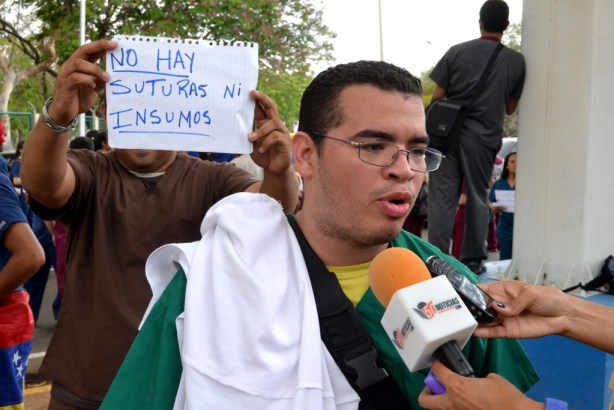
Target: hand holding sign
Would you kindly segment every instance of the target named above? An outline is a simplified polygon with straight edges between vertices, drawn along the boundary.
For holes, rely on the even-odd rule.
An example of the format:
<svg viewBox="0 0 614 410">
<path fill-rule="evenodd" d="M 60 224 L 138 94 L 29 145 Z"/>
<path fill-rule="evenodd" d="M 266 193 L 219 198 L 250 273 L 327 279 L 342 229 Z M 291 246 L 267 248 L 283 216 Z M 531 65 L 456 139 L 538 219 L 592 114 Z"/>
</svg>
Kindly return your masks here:
<svg viewBox="0 0 614 410">
<path fill-rule="evenodd" d="M 255 44 L 239 42 L 235 43 L 139 36 L 120 36 L 116 39 L 120 45 L 107 56 L 107 71 L 110 76 L 107 86 L 107 124 L 110 145 L 114 147 L 237 153 L 250 153 L 253 145 L 245 138 L 252 128 L 254 103 L 248 91 L 256 88 L 258 69 L 258 48 Z"/>
<path fill-rule="evenodd" d="M 256 130 L 249 134 L 249 140 L 254 143 L 254 150 L 251 156 L 255 163 L 261 167 L 273 173 L 285 172 L 291 166 L 291 147 L 289 133 L 285 125 L 279 115 L 276 107 L 273 101 L 262 92 L 253 91 L 249 94 L 256 99 L 256 105 L 254 115 L 256 126 Z"/>
<path fill-rule="evenodd" d="M 108 52 L 116 48 L 118 43 L 100 40 L 82 46 L 63 64 L 58 74 L 55 85 L 54 99 L 48 110 L 49 114 L 53 121 L 61 125 L 70 123 L 78 114 L 85 112 L 91 108 L 98 98 L 98 94 L 104 89 L 105 83 L 110 77 L 95 63 Z"/>
</svg>

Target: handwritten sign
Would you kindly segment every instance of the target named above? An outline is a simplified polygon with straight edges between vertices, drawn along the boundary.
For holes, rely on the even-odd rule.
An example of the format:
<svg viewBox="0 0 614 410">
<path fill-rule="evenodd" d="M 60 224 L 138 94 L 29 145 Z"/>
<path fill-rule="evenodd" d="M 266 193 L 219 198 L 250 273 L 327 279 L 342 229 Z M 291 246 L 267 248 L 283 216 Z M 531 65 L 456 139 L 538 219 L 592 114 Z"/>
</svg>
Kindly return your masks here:
<svg viewBox="0 0 614 410">
<path fill-rule="evenodd" d="M 246 137 L 252 129 L 255 102 L 249 95 L 249 91 L 256 88 L 258 76 L 258 46 L 252 43 L 236 42 L 217 42 L 206 40 L 186 40 L 156 37 L 132 36 L 119 36 L 114 39 L 119 43 L 118 47 L 106 56 L 107 73 L 111 76 L 106 86 L 107 104 L 107 126 L 110 145 L 115 148 L 176 150 L 229 153 L 251 153 L 253 147 Z"/>
<path fill-rule="evenodd" d="M 501 207 L 505 212 L 514 213 L 515 211 L 515 190 L 495 190 L 495 197 L 497 201 L 491 205 L 495 207 Z"/>
</svg>

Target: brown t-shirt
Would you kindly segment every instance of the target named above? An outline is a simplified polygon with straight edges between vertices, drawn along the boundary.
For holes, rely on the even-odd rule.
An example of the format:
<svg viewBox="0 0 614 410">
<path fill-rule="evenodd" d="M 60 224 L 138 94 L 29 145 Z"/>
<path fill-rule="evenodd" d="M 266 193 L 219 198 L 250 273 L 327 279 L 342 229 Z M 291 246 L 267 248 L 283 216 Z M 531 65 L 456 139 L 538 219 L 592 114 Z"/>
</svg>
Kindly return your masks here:
<svg viewBox="0 0 614 410">
<path fill-rule="evenodd" d="M 33 200 L 33 208 L 46 219 L 60 219 L 69 225 L 66 268 L 65 290 L 58 322 L 40 371 L 82 398 L 99 401 L 103 398 L 134 338 L 143 315 L 152 295 L 144 270 L 145 262 L 150 253 L 163 244 L 200 240 L 200 225 L 207 210 L 220 199 L 231 194 L 243 191 L 256 180 L 244 171 L 232 165 L 215 163 L 180 155 L 157 182 L 144 180 L 132 174 L 121 165 L 114 152 L 104 154 L 83 150 L 69 151 L 68 160 L 76 175 L 76 189 L 66 208 L 55 211 L 43 208 Z"/>
</svg>

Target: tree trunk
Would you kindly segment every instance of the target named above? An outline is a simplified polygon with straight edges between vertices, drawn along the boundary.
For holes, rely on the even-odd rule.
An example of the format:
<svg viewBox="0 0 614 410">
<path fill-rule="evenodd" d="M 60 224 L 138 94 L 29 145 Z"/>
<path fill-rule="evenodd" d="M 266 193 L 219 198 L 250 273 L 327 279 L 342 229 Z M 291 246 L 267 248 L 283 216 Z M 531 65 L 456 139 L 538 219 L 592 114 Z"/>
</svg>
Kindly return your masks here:
<svg viewBox="0 0 614 410">
<path fill-rule="evenodd" d="M 5 140 L 4 149 L 7 151 L 13 151 L 13 146 L 11 136 L 10 118 L 8 114 L 8 106 L 9 98 L 15 86 L 16 78 L 16 74 L 13 70 L 4 71 L 4 77 L 1 90 L 0 91 L 0 113 L 4 113 L 0 117 L 0 119 L 3 123 L 5 131 Z"/>
</svg>

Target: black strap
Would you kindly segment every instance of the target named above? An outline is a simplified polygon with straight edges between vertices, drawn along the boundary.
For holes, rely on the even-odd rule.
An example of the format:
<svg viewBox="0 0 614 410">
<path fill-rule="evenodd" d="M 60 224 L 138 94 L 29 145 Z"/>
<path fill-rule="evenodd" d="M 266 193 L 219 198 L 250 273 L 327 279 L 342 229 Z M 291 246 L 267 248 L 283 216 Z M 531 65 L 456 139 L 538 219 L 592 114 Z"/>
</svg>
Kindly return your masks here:
<svg viewBox="0 0 614 410">
<path fill-rule="evenodd" d="M 293 215 L 288 214 L 287 218 L 298 240 L 309 274 L 319 318 L 321 338 L 333 358 L 351 385 L 361 398 L 360 409 L 408 409 L 408 404 L 397 385 L 382 367 L 378 365 L 376 348 L 358 313 L 343 291 L 335 275 L 329 271 L 305 238 Z"/>
<path fill-rule="evenodd" d="M 459 117 L 455 124 L 452 134 L 456 134 L 462 127 L 472 108 L 477 98 L 481 92 L 484 85 L 487 77 L 492 68 L 497 57 L 504 47 L 504 44 L 499 43 L 491 55 L 489 60 L 481 76 L 472 93 L 470 101 L 468 103 L 461 112 Z"/>
<path fill-rule="evenodd" d="M 73 393 L 69 389 L 62 385 L 54 381 L 51 388 L 51 397 L 63 403 L 78 409 L 89 410 L 98 410 L 101 404 L 101 402 L 94 401 L 83 398 Z"/>
<path fill-rule="evenodd" d="M 465 111 L 467 114 L 471 109 L 482 89 L 486 81 L 487 76 L 491 70 L 498 55 L 504 47 L 503 44 L 499 43 L 493 52 L 480 78 L 473 91 L 471 99 L 468 104 Z"/>
<path fill-rule="evenodd" d="M 450 134 L 448 145 L 456 143 L 458 139 L 458 133 L 465 123 L 465 121 L 469 115 L 474 104 L 486 82 L 486 78 L 499 54 L 503 48 L 503 44 L 499 43 L 491 55 L 481 76 L 471 94 L 471 98 L 468 103 L 464 106 L 459 115 Z"/>
</svg>

